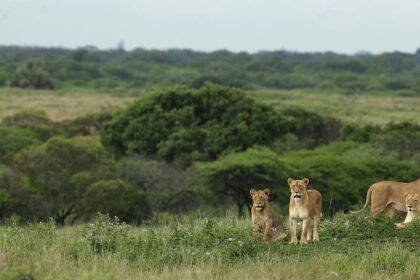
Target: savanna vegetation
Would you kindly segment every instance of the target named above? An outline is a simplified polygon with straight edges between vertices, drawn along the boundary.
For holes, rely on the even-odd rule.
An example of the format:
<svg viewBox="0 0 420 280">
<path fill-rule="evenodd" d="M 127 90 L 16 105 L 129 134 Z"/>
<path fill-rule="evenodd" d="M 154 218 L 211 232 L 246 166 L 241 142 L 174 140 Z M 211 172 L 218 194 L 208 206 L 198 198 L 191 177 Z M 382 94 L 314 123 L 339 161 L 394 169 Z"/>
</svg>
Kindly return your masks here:
<svg viewBox="0 0 420 280">
<path fill-rule="evenodd" d="M 402 215 L 393 219 L 382 217 L 366 225 L 364 218 L 346 215 L 347 211 L 360 206 L 370 185 L 381 180 L 413 181 L 420 177 L 420 99 L 418 85 L 420 54 L 391 53 L 380 55 L 361 54 L 350 56 L 327 53 L 262 52 L 255 54 L 220 52 L 206 53 L 183 50 L 156 51 L 140 49 L 128 52 L 121 49 L 104 51 L 89 47 L 75 50 L 38 48 L 0 47 L 0 96 L 0 277 L 10 279 L 129 278 L 273 278 L 318 279 L 351 278 L 356 279 L 385 278 L 415 279 L 420 277 L 420 266 L 418 254 L 419 224 L 397 232 L 393 223 L 403 221 Z M 310 177 L 310 186 L 322 192 L 324 219 L 321 223 L 320 244 L 294 248 L 286 243 L 266 244 L 252 240 L 249 213 L 251 204 L 250 187 L 271 187 L 270 204 L 286 219 L 289 199 L 288 178 Z"/>
</svg>

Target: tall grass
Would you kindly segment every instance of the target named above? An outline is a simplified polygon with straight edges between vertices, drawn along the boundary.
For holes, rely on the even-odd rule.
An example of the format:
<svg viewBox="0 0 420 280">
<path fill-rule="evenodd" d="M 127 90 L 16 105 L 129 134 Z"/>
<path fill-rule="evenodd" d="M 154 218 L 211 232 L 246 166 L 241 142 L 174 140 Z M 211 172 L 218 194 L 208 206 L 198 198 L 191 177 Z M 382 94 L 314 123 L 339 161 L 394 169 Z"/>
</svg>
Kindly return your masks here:
<svg viewBox="0 0 420 280">
<path fill-rule="evenodd" d="M 221 218 L 210 219 L 204 218 L 176 217 L 138 228 L 127 225 L 105 215 L 99 215 L 91 224 L 62 228 L 56 228 L 54 221 L 23 226 L 12 224 L 0 227 L 0 279 L 174 279 L 219 279 L 223 278 L 236 279 L 337 279 L 341 278 L 358 279 L 418 279 L 420 275 L 420 222 L 411 227 L 400 231 L 396 230 L 392 220 L 382 217 L 370 223 L 366 223 L 363 217 L 341 215 L 331 220 L 323 221 L 320 231 L 321 241 L 317 244 L 298 246 L 289 245 L 286 241 L 268 244 L 261 241 L 255 241 L 251 234 L 251 225 L 249 219 L 239 219 L 232 215 Z"/>
</svg>

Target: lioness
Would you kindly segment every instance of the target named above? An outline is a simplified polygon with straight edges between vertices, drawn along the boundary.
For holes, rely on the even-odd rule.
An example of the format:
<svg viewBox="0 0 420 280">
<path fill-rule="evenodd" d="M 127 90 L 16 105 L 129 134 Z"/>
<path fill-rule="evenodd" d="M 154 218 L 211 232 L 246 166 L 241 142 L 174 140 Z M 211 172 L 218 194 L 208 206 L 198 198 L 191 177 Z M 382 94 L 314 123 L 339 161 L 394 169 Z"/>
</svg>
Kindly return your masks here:
<svg viewBox="0 0 420 280">
<path fill-rule="evenodd" d="M 378 182 L 370 186 L 367 193 L 366 197 L 366 201 L 362 209 L 358 211 L 351 211 L 350 213 L 354 214 L 359 213 L 365 210 L 370 202 L 371 204 L 370 216 L 373 218 L 385 210 L 389 216 L 393 216 L 396 210 L 398 211 L 407 212 L 405 202 L 404 192 L 412 193 L 416 193 L 420 192 L 420 179 L 413 182 L 406 183 L 391 181 L 384 181 Z"/>
<path fill-rule="evenodd" d="M 271 191 L 267 187 L 263 190 L 257 190 L 253 188 L 250 191 L 251 196 L 253 201 L 253 205 L 251 210 L 253 227 L 253 234 L 255 238 L 257 231 L 262 230 L 264 231 L 263 240 L 268 242 L 283 239 L 287 237 L 281 217 L 270 207 L 268 200 Z"/>
<path fill-rule="evenodd" d="M 407 227 L 413 220 L 419 218 L 420 216 L 418 212 L 417 211 L 419 207 L 420 193 L 415 194 L 411 194 L 406 192 L 404 194 L 406 203 L 407 215 L 404 222 L 402 223 L 397 223 L 396 226 L 399 229 Z"/>
<path fill-rule="evenodd" d="M 297 244 L 296 229 L 298 219 L 299 220 L 303 220 L 302 232 L 300 240 L 300 244 L 307 244 L 307 241 L 311 239 L 310 224 L 312 219 L 314 219 L 313 241 L 319 241 L 318 231 L 320 222 L 320 218 L 322 210 L 322 197 L 319 191 L 314 189 L 306 190 L 310 179 L 305 178 L 301 180 L 295 180 L 289 177 L 288 182 L 291 190 L 291 194 L 289 208 L 289 223 L 291 234 L 290 244 Z"/>
</svg>

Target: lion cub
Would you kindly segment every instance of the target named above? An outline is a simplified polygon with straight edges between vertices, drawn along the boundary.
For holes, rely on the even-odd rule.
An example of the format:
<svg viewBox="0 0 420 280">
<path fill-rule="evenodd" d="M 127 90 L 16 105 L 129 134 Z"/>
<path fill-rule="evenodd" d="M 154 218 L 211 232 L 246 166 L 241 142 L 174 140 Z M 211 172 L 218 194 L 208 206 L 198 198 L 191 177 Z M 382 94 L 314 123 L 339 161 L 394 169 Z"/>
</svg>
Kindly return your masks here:
<svg viewBox="0 0 420 280">
<path fill-rule="evenodd" d="M 267 188 L 263 190 L 257 190 L 253 188 L 249 191 L 253 200 L 253 205 L 251 210 L 253 227 L 253 232 L 254 238 L 258 230 L 263 229 L 264 233 L 263 240 L 268 242 L 283 239 L 287 237 L 281 217 L 270 207 L 268 200 L 271 191 Z"/>
<path fill-rule="evenodd" d="M 407 211 L 407 215 L 404 222 L 402 223 L 397 223 L 396 226 L 398 229 L 405 228 L 415 219 L 419 218 L 420 216 L 417 210 L 420 210 L 419 207 L 420 207 L 419 203 L 420 197 L 420 193 L 415 194 L 411 194 L 406 192 L 404 193 Z"/>
<path fill-rule="evenodd" d="M 303 220 L 302 227 L 302 234 L 300 240 L 300 244 L 307 244 L 307 241 L 311 239 L 311 234 L 310 229 L 311 219 L 314 219 L 313 241 L 319 241 L 318 231 L 320 222 L 320 218 L 322 210 L 322 198 L 320 192 L 314 189 L 306 190 L 309 180 L 310 179 L 305 178 L 301 180 L 294 180 L 289 177 L 288 182 L 291 190 L 291 194 L 289 208 L 289 223 L 291 234 L 290 244 L 297 244 L 296 229 L 298 220 Z"/>
</svg>

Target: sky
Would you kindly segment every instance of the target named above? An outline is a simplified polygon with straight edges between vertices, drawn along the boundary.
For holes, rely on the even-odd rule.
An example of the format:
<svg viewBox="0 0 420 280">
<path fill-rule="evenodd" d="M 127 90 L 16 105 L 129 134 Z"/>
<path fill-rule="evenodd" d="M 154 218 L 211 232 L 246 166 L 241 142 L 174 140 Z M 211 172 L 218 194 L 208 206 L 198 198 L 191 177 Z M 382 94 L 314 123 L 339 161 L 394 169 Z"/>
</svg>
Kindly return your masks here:
<svg viewBox="0 0 420 280">
<path fill-rule="evenodd" d="M 74 48 L 91 45 L 104 49 L 116 48 L 118 43 L 124 41 L 124 47 L 128 50 L 140 47 L 150 49 L 185 48 L 206 51 L 226 49 L 236 52 L 240 51 L 255 52 L 263 50 L 316 51 L 330 51 L 351 54 L 361 51 L 376 53 L 399 51 L 414 53 L 420 46 L 420 0 L 415 0 L 0 0 L 0 45 L 13 45 L 63 47 Z"/>
</svg>

